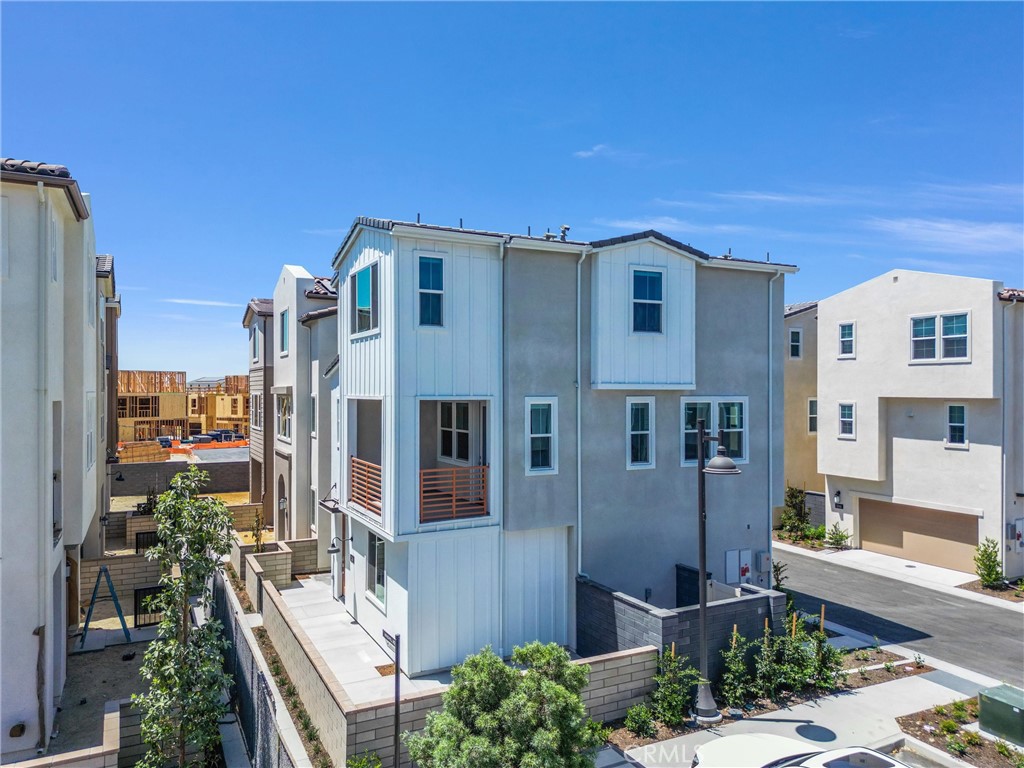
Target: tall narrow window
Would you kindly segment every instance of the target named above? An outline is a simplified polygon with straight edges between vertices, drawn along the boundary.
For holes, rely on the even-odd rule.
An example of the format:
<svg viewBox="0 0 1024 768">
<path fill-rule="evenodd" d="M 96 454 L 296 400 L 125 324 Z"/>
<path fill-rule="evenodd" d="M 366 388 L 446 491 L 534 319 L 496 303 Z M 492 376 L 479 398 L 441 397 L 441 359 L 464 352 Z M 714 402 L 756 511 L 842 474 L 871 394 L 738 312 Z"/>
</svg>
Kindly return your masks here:
<svg viewBox="0 0 1024 768">
<path fill-rule="evenodd" d="M 653 468 L 655 464 L 654 441 L 654 398 L 627 398 L 627 427 L 628 431 L 627 462 L 627 468 Z"/>
<path fill-rule="evenodd" d="M 946 442 L 950 445 L 958 445 L 962 446 L 967 444 L 966 430 L 967 426 L 967 420 L 966 405 L 960 404 L 956 404 L 947 406 L 947 435 Z"/>
<path fill-rule="evenodd" d="M 468 463 L 470 454 L 469 425 L 469 404 L 465 402 L 455 402 L 441 401 L 439 406 L 440 443 L 439 456 L 455 461 Z"/>
<path fill-rule="evenodd" d="M 812 398 L 808 400 L 808 433 L 812 434 L 816 434 L 818 430 L 818 404 L 816 399 Z"/>
<path fill-rule="evenodd" d="M 745 432 L 744 403 L 737 401 L 719 402 L 718 426 L 723 435 L 725 447 L 729 456 L 734 459 L 740 459 L 745 457 Z"/>
<path fill-rule="evenodd" d="M 968 317 L 966 313 L 942 315 L 942 359 L 964 359 L 968 357 Z"/>
<path fill-rule="evenodd" d="M 386 580 L 385 541 L 381 538 L 372 533 L 368 533 L 367 567 L 366 584 L 367 592 L 383 605 L 386 605 Z"/>
<path fill-rule="evenodd" d="M 280 314 L 279 347 L 281 355 L 286 355 L 289 351 L 289 310 L 285 309 Z"/>
<path fill-rule="evenodd" d="M 378 264 L 375 263 L 357 272 L 350 280 L 351 284 L 351 334 L 370 332 L 378 327 Z"/>
<path fill-rule="evenodd" d="M 526 446 L 526 474 L 557 474 L 557 400 L 552 398 L 526 398 L 526 420 L 527 425 Z"/>
<path fill-rule="evenodd" d="M 853 357 L 855 354 L 855 323 L 843 323 L 839 325 L 839 357 Z"/>
<path fill-rule="evenodd" d="M 277 433 L 279 437 L 286 439 L 291 439 L 292 402 L 291 397 L 287 395 L 277 395 Z"/>
<path fill-rule="evenodd" d="M 839 437 L 844 438 L 851 439 L 855 438 L 855 404 L 851 403 L 839 403 Z"/>
<path fill-rule="evenodd" d="M 316 436 L 317 430 L 317 397 L 315 393 L 311 394 L 310 403 L 311 412 L 310 413 L 310 430 L 311 436 Z"/>
<path fill-rule="evenodd" d="M 703 419 L 706 432 L 711 432 L 713 425 L 711 419 L 711 402 L 691 401 L 683 404 L 684 461 L 696 462 L 698 458 L 698 421 Z"/>
<path fill-rule="evenodd" d="M 633 331 L 639 333 L 662 333 L 663 274 L 659 271 L 635 269 L 632 273 L 632 287 Z"/>
<path fill-rule="evenodd" d="M 443 326 L 443 262 L 442 258 L 421 256 L 419 260 L 419 325 L 424 326 Z"/>
<path fill-rule="evenodd" d="M 918 360 L 934 359 L 936 355 L 936 317 L 926 317 L 912 318 L 911 322 L 912 340 L 912 360 Z"/>
<path fill-rule="evenodd" d="M 256 362 L 259 360 L 258 339 L 258 330 L 255 325 L 251 330 L 252 362 Z"/>
<path fill-rule="evenodd" d="M 802 359 L 802 328 L 792 328 L 789 332 L 789 357 L 792 359 Z"/>
</svg>

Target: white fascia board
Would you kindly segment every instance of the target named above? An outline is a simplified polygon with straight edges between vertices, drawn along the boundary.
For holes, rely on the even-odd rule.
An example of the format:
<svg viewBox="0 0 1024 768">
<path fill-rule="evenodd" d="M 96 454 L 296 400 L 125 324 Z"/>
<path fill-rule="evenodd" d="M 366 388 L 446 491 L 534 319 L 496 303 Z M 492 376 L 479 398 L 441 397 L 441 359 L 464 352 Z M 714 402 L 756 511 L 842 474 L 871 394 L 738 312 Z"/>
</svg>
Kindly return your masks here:
<svg viewBox="0 0 1024 768">
<path fill-rule="evenodd" d="M 780 272 L 786 274 L 794 274 L 799 271 L 798 267 L 789 265 L 755 262 L 746 262 L 722 258 L 709 260 L 701 264 L 711 267 L 749 271 L 772 272 Z"/>
<path fill-rule="evenodd" d="M 511 248 L 516 248 L 520 249 L 569 253 L 576 254 L 583 252 L 589 252 L 591 249 L 589 244 L 577 244 L 565 243 L 557 240 L 551 241 L 538 240 L 533 238 L 517 237 L 512 237 L 507 245 Z"/>
<path fill-rule="evenodd" d="M 347 239 L 341 244 L 341 248 L 337 251 L 331 262 L 332 268 L 334 272 L 338 272 L 341 265 L 351 249 L 359 239 L 359 235 L 370 228 L 363 224 L 359 224 L 347 234 Z M 384 232 L 385 230 L 374 228 Z"/>
<path fill-rule="evenodd" d="M 495 246 L 499 245 L 505 238 L 503 235 L 489 235 L 460 232 L 397 224 L 392 228 L 392 234 L 396 236 L 424 240 L 424 239 L 446 241 L 470 243 Z"/>
<path fill-rule="evenodd" d="M 648 237 L 643 239 L 631 241 L 615 243 L 593 248 L 591 249 L 595 253 L 608 249 L 621 248 L 627 246 L 632 246 L 643 243 L 651 243 L 659 247 L 689 259 L 699 264 L 707 264 L 711 262 L 683 249 L 680 249 L 662 240 L 652 237 Z"/>
</svg>

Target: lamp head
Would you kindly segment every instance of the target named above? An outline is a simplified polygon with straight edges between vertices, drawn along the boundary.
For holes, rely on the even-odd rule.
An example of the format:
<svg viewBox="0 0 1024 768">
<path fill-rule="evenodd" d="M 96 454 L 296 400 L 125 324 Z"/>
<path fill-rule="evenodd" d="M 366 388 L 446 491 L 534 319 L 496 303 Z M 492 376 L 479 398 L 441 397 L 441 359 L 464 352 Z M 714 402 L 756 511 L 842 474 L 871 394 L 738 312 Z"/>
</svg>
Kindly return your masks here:
<svg viewBox="0 0 1024 768">
<path fill-rule="evenodd" d="M 707 474 L 733 475 L 741 473 L 733 460 L 729 457 L 725 446 L 719 443 L 716 454 L 703 470 Z"/>
</svg>

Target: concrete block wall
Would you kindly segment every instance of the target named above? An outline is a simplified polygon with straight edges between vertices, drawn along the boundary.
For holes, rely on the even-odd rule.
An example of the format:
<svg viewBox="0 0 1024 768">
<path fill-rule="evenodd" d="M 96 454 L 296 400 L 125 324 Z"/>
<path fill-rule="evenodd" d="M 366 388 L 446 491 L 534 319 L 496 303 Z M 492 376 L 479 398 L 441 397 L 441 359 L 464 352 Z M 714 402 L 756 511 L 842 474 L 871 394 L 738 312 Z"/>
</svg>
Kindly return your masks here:
<svg viewBox="0 0 1024 768">
<path fill-rule="evenodd" d="M 234 529 L 238 531 L 251 531 L 255 523 L 256 512 L 261 508 L 261 504 L 248 504 L 229 505 L 228 509 L 232 516 Z M 272 520 L 264 520 L 264 525 L 272 524 Z"/>
<path fill-rule="evenodd" d="M 577 649 L 581 655 L 601 654 L 649 645 L 662 649 L 674 643 L 677 654 L 687 656 L 695 666 L 699 657 L 699 607 L 691 606 L 670 610 L 660 609 L 587 579 L 577 578 Z M 714 682 L 721 671 L 721 652 L 729 644 L 734 624 L 738 632 L 749 639 L 761 636 L 766 618 L 775 634 L 784 632 L 785 612 L 785 597 L 783 593 L 750 585 L 740 585 L 741 596 L 708 603 L 708 648 L 709 674 Z"/>
<path fill-rule="evenodd" d="M 259 601 L 262 594 L 263 569 L 259 562 L 250 555 L 246 555 L 246 565 L 245 571 L 246 575 L 244 581 L 246 592 L 257 611 L 262 610 Z"/>
<path fill-rule="evenodd" d="M 115 539 L 124 539 L 126 536 L 126 511 L 114 511 L 112 510 L 107 513 L 108 521 L 106 536 L 108 541 Z"/>
<path fill-rule="evenodd" d="M 318 553 L 318 541 L 315 537 L 297 540 L 290 540 L 286 542 L 292 552 L 292 575 L 316 573 L 325 569 L 319 569 L 317 565 Z"/>
<path fill-rule="evenodd" d="M 645 702 L 654 689 L 654 677 L 657 671 L 658 649 L 653 645 L 581 659 L 576 662 L 590 666 L 590 684 L 584 689 L 582 697 L 589 716 L 595 720 L 605 722 L 624 717 L 628 709 L 636 704 Z"/>
<path fill-rule="evenodd" d="M 246 562 L 245 557 L 255 551 L 255 544 L 245 544 L 236 536 L 232 536 L 232 547 L 229 556 L 229 560 L 240 580 L 246 582 Z"/>
<path fill-rule="evenodd" d="M 121 473 L 125 481 L 111 483 L 111 492 L 113 496 L 145 496 L 150 489 L 154 489 L 159 493 L 166 491 L 174 475 L 188 470 L 191 464 L 186 462 L 175 461 L 117 464 L 112 471 Z M 198 467 L 210 475 L 210 482 L 202 489 L 206 493 L 223 493 L 249 491 L 249 464 L 247 460 L 238 462 L 201 462 Z"/>
<path fill-rule="evenodd" d="M 125 518 L 125 532 L 126 546 L 134 549 L 136 540 L 136 533 L 157 530 L 157 524 L 154 515 L 133 515 Z"/>
<path fill-rule="evenodd" d="M 119 737 L 120 701 L 107 701 L 105 705 L 103 721 L 103 736 L 101 744 L 96 747 L 89 747 L 74 751 L 40 757 L 15 763 L 13 768 L 117 768 L 119 764 Z"/>
<path fill-rule="evenodd" d="M 160 568 L 158 562 L 146 560 L 145 556 L 132 554 L 84 560 L 80 564 L 79 596 L 82 609 L 87 611 L 92 592 L 102 565 L 106 565 L 123 612 L 127 620 L 131 621 L 133 609 L 134 589 L 157 585 L 160 577 Z M 112 600 L 98 600 L 93 612 L 93 619 L 102 619 L 117 616 Z M 98 597 L 105 597 L 110 594 L 105 578 L 101 578 Z"/>
<path fill-rule="evenodd" d="M 123 699 L 119 701 L 106 703 L 108 707 L 114 706 L 119 713 L 119 738 L 120 746 L 115 765 L 119 768 L 131 768 L 145 755 L 148 749 L 141 736 L 141 715 L 139 710 L 132 705 L 131 699 Z M 193 745 L 189 743 L 186 747 L 186 758 L 190 760 L 195 759 L 199 754 L 199 750 Z"/>
<path fill-rule="evenodd" d="M 348 757 L 357 757 L 374 751 L 386 766 L 393 765 L 394 745 L 394 699 L 385 699 L 362 705 L 348 713 Z M 399 728 L 401 733 L 421 731 L 425 727 L 427 713 L 441 709 L 443 691 L 433 691 L 401 697 L 400 703 Z M 412 766 L 404 742 L 400 747 L 400 766 Z"/>
<path fill-rule="evenodd" d="M 256 561 L 262 569 L 262 578 L 268 580 L 278 588 L 287 587 L 292 581 L 292 552 L 289 546 L 284 542 L 272 542 L 265 545 L 265 551 L 261 553 L 250 552 L 245 558 L 247 571 Z M 250 592 L 250 598 L 255 599 L 259 592 Z M 246 582 L 248 585 L 249 581 L 247 574 Z"/>
<path fill-rule="evenodd" d="M 348 754 L 348 720 L 346 712 L 352 710 L 353 706 L 341 685 L 284 603 L 278 590 L 267 579 L 263 583 L 263 624 L 275 648 L 313 723 L 318 730 L 326 752 L 336 766 L 346 765 Z"/>
</svg>

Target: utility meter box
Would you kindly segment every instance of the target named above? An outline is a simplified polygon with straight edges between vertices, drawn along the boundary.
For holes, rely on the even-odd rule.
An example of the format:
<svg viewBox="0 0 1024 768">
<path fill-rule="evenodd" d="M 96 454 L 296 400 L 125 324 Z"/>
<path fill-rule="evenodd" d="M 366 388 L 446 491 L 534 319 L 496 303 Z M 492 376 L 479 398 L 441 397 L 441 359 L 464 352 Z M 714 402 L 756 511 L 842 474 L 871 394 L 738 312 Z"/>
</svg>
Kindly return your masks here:
<svg viewBox="0 0 1024 768">
<path fill-rule="evenodd" d="M 1006 740 L 1018 746 L 1024 746 L 1024 691 L 1006 684 L 979 691 L 980 712 L 979 717 L 980 728 L 985 732 Z"/>
</svg>

